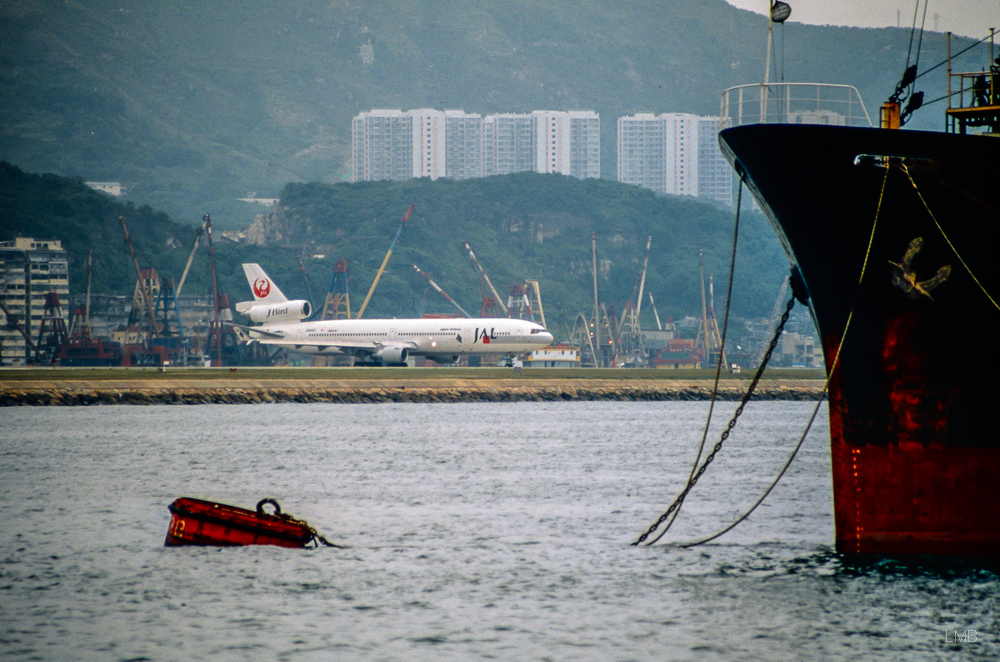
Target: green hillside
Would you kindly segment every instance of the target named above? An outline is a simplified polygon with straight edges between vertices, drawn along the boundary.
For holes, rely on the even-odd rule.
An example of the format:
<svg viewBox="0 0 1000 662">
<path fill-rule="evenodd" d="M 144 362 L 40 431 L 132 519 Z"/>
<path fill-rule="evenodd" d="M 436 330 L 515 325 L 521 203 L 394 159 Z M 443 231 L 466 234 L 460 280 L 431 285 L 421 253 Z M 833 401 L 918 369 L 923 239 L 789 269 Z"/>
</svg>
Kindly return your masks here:
<svg viewBox="0 0 1000 662">
<path fill-rule="evenodd" d="M 239 264 L 258 261 L 291 298 L 307 297 L 308 289 L 296 259 L 301 253 L 317 306 L 321 306 L 338 258 L 348 259 L 353 309 L 359 308 L 409 203 L 416 207 L 366 312 L 367 317 L 410 317 L 426 312 L 454 311 L 410 266 L 415 263 L 473 315 L 481 308 L 477 276 L 460 242 L 468 240 L 504 299 L 512 282 L 538 279 L 550 327 L 558 323 L 557 301 L 568 316 L 592 310 L 591 234 L 596 233 L 598 258 L 604 264 L 599 286 L 601 300 L 621 311 L 639 274 L 647 236 L 653 236 L 646 290 L 655 296 L 661 317 L 699 314 L 698 246 L 703 247 L 707 273 L 714 273 L 720 307 L 727 281 L 733 222 L 732 211 L 694 199 L 657 195 L 640 188 L 606 181 L 524 173 L 459 182 L 419 180 L 352 184 L 290 184 L 282 191 L 281 206 L 286 218 L 282 243 L 265 247 L 231 243 L 215 235 L 219 284 L 233 303 L 251 296 Z M 94 292 L 132 294 L 135 278 L 117 218 L 126 217 L 141 266 L 156 266 L 163 276 L 179 278 L 194 241 L 194 229 L 147 207 L 136 207 L 91 190 L 81 182 L 52 175 L 30 175 L 8 164 L 0 164 L 0 241 L 19 234 L 63 241 L 71 256 L 71 292 L 84 290 L 86 251 L 94 251 Z M 734 313 L 741 316 L 766 316 L 788 267 L 776 240 L 761 215 L 744 213 L 734 293 Z M 207 251 L 202 244 L 183 293 L 210 294 Z M 642 315 L 646 327 L 655 324 L 647 304 Z"/>
<path fill-rule="evenodd" d="M 162 276 L 179 280 L 197 235 L 193 226 L 172 220 L 166 213 L 120 201 L 90 188 L 78 179 L 69 179 L 50 174 L 40 175 L 26 173 L 14 166 L 0 161 L 0 242 L 18 236 L 61 240 L 69 254 L 71 294 L 80 294 L 86 291 L 86 264 L 88 252 L 93 251 L 92 289 L 94 293 L 132 295 L 136 278 L 118 218 L 123 217 L 126 221 L 140 267 L 156 267 Z M 223 244 L 218 246 L 218 272 L 223 289 L 249 296 L 239 265 L 241 261 L 259 259 L 268 254 L 294 256 L 293 251 L 279 249 L 265 250 Z M 206 242 L 202 241 L 183 293 L 194 295 L 210 295 L 211 285 Z"/>
<path fill-rule="evenodd" d="M 414 202 L 415 211 L 392 258 L 390 273 L 383 278 L 372 313 L 392 316 L 415 305 L 414 299 L 426 286 L 410 266 L 414 262 L 472 314 L 479 309 L 478 276 L 460 242 L 468 241 L 502 297 L 506 299 L 511 282 L 539 279 L 548 315 L 555 315 L 555 301 L 569 314 L 592 308 L 591 234 L 596 232 L 598 259 L 611 265 L 599 284 L 601 297 L 621 311 L 640 272 L 647 236 L 653 237 L 646 287 L 657 300 L 661 314 L 679 316 L 700 310 L 697 247 L 703 246 L 707 273 L 714 272 L 721 301 L 727 279 L 733 218 L 730 210 L 688 198 L 656 195 L 644 189 L 600 180 L 581 180 L 563 176 L 525 173 L 457 182 L 444 180 L 347 184 L 293 184 L 286 187 L 281 198 L 290 224 L 300 234 L 289 237 L 291 242 L 308 238 L 321 246 L 310 252 L 349 259 L 355 300 L 360 303 L 407 206 Z M 734 299 L 739 315 L 767 315 L 787 264 L 769 228 L 759 215 L 753 215 L 745 224 L 740 261 L 748 270 L 745 278 L 738 278 Z M 435 310 L 449 310 L 443 298 L 431 290 L 427 303 Z"/>
<path fill-rule="evenodd" d="M 285 2 L 194 3 L 177 0 L 51 3 L 44 0 L 8 0 L 0 5 L 0 157 L 28 171 L 124 182 L 128 198 L 193 223 L 207 210 L 229 229 L 247 225 L 259 208 L 235 200 L 252 192 L 274 198 L 288 182 L 341 181 L 348 173 L 351 116 L 372 108 L 458 108 L 481 113 L 529 111 L 535 109 L 594 109 L 602 116 L 602 177 L 615 179 L 615 118 L 638 111 L 717 114 L 719 94 L 725 87 L 762 80 L 766 19 L 716 0 L 693 3 L 514 0 L 502 3 L 473 0 Z M 776 32 L 777 61 L 772 77 L 858 85 L 871 113 L 894 86 L 904 66 L 910 31 L 833 28 L 790 23 Z M 943 35 L 926 35 L 922 63 L 939 62 L 945 51 Z M 931 99 L 945 89 L 943 68 L 921 81 Z M 938 128 L 941 114 L 929 109 L 916 120 Z"/>
</svg>

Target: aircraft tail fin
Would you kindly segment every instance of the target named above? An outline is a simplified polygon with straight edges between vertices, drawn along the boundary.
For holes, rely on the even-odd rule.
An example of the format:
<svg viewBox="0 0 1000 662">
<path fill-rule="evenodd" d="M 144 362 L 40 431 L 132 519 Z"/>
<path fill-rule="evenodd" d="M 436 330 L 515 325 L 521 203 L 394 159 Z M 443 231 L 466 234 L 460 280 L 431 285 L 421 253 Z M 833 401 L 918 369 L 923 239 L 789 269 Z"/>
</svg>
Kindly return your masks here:
<svg viewBox="0 0 1000 662">
<path fill-rule="evenodd" d="M 255 263 L 246 263 L 242 265 L 249 284 L 254 296 L 255 302 L 264 302 L 270 304 L 282 303 L 288 301 L 285 296 L 274 282 L 269 277 L 259 265 Z"/>
</svg>

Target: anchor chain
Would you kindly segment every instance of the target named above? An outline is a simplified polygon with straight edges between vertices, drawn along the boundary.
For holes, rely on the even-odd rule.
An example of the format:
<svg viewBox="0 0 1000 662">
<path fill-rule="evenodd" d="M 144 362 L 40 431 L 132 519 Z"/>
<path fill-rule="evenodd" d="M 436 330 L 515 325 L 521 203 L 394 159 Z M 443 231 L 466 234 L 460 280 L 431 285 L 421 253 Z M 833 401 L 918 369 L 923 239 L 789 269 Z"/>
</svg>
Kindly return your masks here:
<svg viewBox="0 0 1000 662">
<path fill-rule="evenodd" d="M 715 458 L 737 423 L 745 406 L 750 399 L 775 349 L 795 303 L 800 285 L 793 276 L 792 280 L 793 288 L 793 295 L 788 302 L 762 361 L 740 403 L 716 444 L 704 462 L 690 479 L 684 489 L 675 499 L 655 523 L 634 542 L 630 546 L 637 546 L 644 543 L 671 515 L 682 503 Z M 655 544 L 666 531 L 665 529 L 660 535 L 650 541 L 647 545 Z"/>
</svg>

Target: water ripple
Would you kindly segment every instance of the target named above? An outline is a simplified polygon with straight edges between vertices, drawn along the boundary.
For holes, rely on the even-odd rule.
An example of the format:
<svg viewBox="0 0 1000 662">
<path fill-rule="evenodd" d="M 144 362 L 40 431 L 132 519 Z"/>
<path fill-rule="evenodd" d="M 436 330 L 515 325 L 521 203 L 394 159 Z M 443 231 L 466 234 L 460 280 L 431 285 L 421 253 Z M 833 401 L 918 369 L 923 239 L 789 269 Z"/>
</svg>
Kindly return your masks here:
<svg viewBox="0 0 1000 662">
<path fill-rule="evenodd" d="M 5 660 L 327 660 L 800 660 L 999 659 L 1000 650 L 1000 571 L 981 559 L 942 560 L 844 557 L 833 550 L 826 427 L 813 432 L 794 468 L 762 508 L 730 535 L 700 548 L 631 548 L 629 544 L 675 495 L 688 474 L 706 403 L 608 403 L 576 403 L 198 406 L 6 409 L 0 413 L 5 433 L 0 443 L 0 655 Z M 744 510 L 771 480 L 812 409 L 809 403 L 752 404 L 718 460 L 686 503 L 669 541 L 684 541 L 712 533 Z M 265 495 L 351 549 L 163 548 L 168 503 L 182 494 L 249 506 Z M 975 641 L 948 641 L 953 634 L 973 631 Z"/>
</svg>

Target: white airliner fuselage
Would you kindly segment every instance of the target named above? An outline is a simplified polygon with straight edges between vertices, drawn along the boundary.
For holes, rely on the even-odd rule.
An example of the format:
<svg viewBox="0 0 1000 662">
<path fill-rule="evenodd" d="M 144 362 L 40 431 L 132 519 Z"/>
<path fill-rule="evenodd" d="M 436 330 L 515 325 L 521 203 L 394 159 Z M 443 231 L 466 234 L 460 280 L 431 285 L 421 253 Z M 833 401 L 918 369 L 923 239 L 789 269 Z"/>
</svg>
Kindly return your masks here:
<svg viewBox="0 0 1000 662">
<path fill-rule="evenodd" d="M 365 319 L 300 322 L 293 321 L 309 315 L 309 305 L 303 301 L 289 301 L 257 264 L 245 264 L 244 269 L 256 301 L 238 304 L 236 309 L 256 321 L 264 322 L 261 326 L 232 325 L 243 341 L 283 347 L 301 353 L 324 355 L 348 354 L 388 363 L 405 363 L 409 355 L 425 356 L 442 363 L 454 362 L 461 355 L 490 355 L 513 356 L 545 347 L 552 343 L 554 337 L 540 325 L 526 320 L 501 318 Z"/>
<path fill-rule="evenodd" d="M 419 355 L 453 360 L 459 355 L 478 354 L 513 355 L 524 353 L 550 345 L 554 339 L 541 325 L 523 320 L 500 318 L 456 318 L 452 319 L 404 319 L 336 320 L 267 325 L 243 329 L 250 338 L 264 344 L 279 345 L 298 352 L 328 355 L 343 354 L 368 355 L 392 362 L 404 362 L 407 355 Z"/>
</svg>

